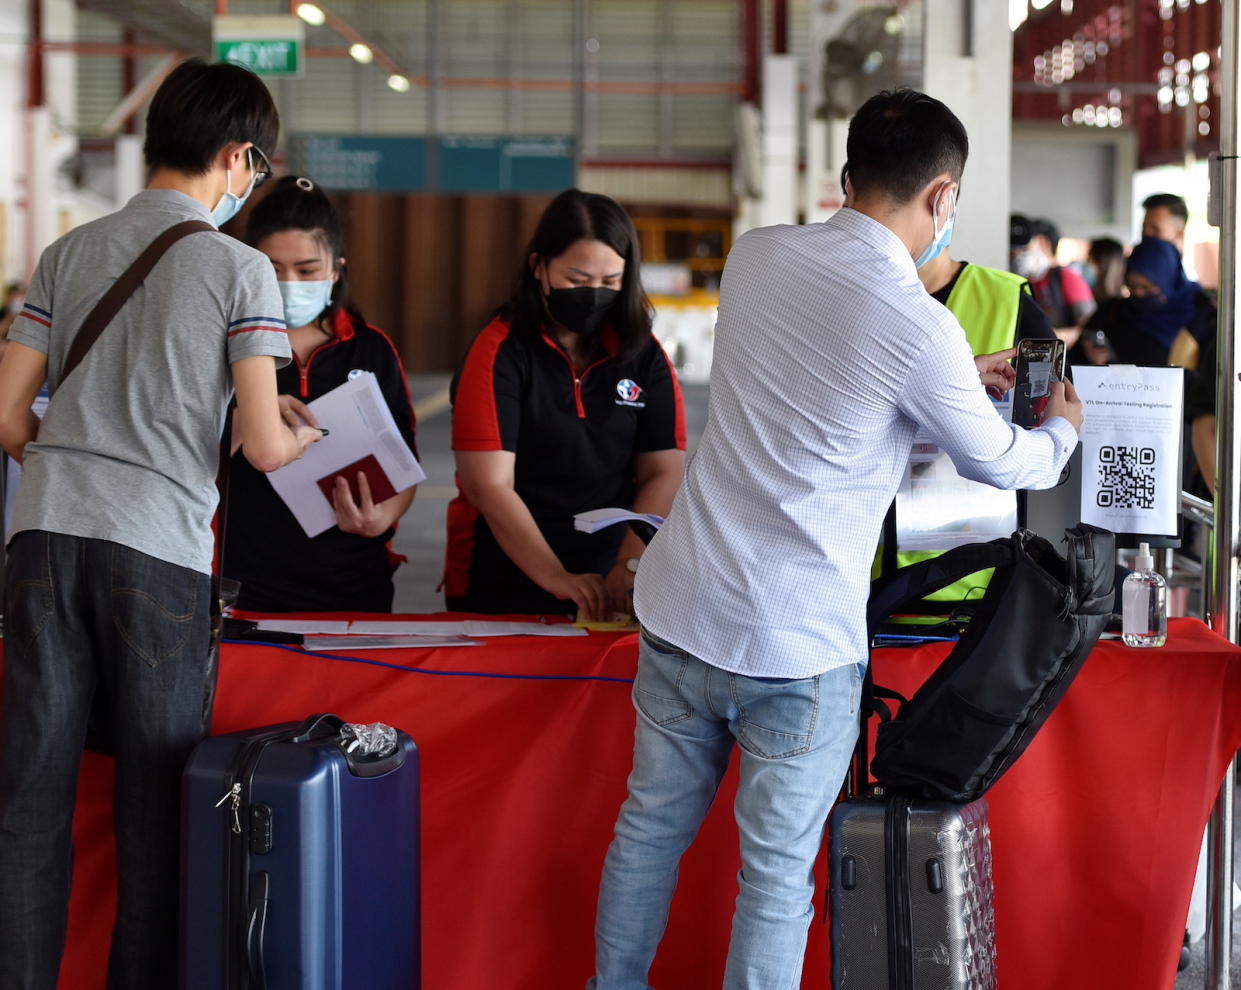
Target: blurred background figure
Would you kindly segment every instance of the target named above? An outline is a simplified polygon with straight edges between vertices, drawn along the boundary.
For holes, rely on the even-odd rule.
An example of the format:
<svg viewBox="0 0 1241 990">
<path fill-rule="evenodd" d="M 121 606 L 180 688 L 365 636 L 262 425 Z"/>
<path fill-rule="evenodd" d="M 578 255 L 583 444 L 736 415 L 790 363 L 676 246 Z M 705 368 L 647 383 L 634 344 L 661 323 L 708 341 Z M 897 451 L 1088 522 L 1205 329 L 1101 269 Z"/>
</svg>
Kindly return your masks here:
<svg viewBox="0 0 1241 990">
<path fill-rule="evenodd" d="M 1208 295 L 1183 272 L 1180 255 L 1171 242 L 1147 236 L 1133 249 L 1126 267 L 1125 284 L 1128 295 L 1109 300 L 1087 321 L 1084 348 L 1090 363 L 1101 364 L 1115 362 L 1148 366 L 1175 365 L 1192 369 L 1197 366 L 1199 349 L 1215 332 L 1216 310 Z"/>
<path fill-rule="evenodd" d="M 0 298 L 0 357 L 7 343 L 7 335 L 10 327 L 23 307 L 26 293 L 26 287 L 24 282 L 16 280 L 6 285 Z"/>
<path fill-rule="evenodd" d="M 1013 214 L 1010 219 L 1010 257 L 1012 271 L 1029 280 L 1035 301 L 1047 316 L 1057 334 L 1070 348 L 1077 342 L 1083 322 L 1095 311 L 1096 304 L 1090 288 L 1080 274 L 1072 268 L 1059 266 L 1055 259 L 1059 241 L 1059 231 L 1050 221 L 1029 218 L 1021 214 Z"/>
<path fill-rule="evenodd" d="M 1119 241 L 1110 237 L 1099 237 L 1090 242 L 1083 274 L 1090 287 L 1097 306 L 1101 306 L 1105 301 L 1121 296 L 1124 290 L 1124 283 L 1126 259 L 1124 245 Z"/>
<path fill-rule="evenodd" d="M 1181 256 L 1184 252 L 1185 231 L 1188 221 L 1188 209 L 1185 201 L 1181 196 L 1167 193 L 1158 193 L 1147 197 L 1141 204 L 1145 212 L 1142 227 L 1142 238 L 1155 238 L 1172 243 Z"/>
</svg>

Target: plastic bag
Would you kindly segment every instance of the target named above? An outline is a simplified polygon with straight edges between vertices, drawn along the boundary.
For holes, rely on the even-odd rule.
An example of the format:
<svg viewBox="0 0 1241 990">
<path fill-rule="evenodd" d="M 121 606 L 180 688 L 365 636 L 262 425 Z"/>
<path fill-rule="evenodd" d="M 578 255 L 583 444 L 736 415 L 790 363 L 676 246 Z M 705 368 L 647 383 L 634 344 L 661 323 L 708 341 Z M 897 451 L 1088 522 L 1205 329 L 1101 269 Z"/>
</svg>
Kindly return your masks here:
<svg viewBox="0 0 1241 990">
<path fill-rule="evenodd" d="M 396 729 L 383 723 L 376 722 L 368 724 L 346 723 L 340 730 L 341 745 L 345 752 L 356 756 L 368 756 L 378 758 L 385 757 L 396 751 L 398 743 Z"/>
</svg>

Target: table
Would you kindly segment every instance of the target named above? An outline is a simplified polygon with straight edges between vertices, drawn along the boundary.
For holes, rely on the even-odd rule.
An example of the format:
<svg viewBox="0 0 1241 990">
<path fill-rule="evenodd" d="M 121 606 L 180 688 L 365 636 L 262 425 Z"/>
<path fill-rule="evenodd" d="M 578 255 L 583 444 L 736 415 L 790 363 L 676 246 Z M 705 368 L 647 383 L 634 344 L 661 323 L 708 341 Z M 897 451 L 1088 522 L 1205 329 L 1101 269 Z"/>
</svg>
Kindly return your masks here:
<svg viewBox="0 0 1241 990">
<path fill-rule="evenodd" d="M 578 639 L 507 638 L 469 649 L 374 651 L 352 657 L 307 654 L 288 648 L 231 644 L 224 647 L 214 728 L 221 733 L 301 717 L 313 710 L 331 710 L 353 721 L 383 720 L 409 730 L 420 746 L 423 769 L 424 985 L 428 990 L 580 990 L 592 969 L 592 927 L 598 878 L 630 762 L 633 716 L 628 694 L 637 650 L 633 634 L 595 634 Z M 1172 985 L 1203 829 L 1228 761 L 1241 744 L 1241 653 L 1194 620 L 1173 620 L 1165 649 L 1135 650 L 1101 642 L 1064 700 L 1019 762 L 991 791 L 1000 981 L 1004 990 L 1164 989 Z M 730 805 L 735 766 L 699 838 L 686 857 L 667 935 L 650 980 L 660 990 L 703 990 L 720 985 L 739 862 Z M 67 990 L 102 988 L 112 899 L 109 760 L 88 754 L 82 773 L 75 830 L 77 857 L 68 949 L 59 986 Z M 877 680 L 906 692 L 921 682 L 945 654 L 947 644 L 876 653 Z M 827 987 L 829 945 L 820 910 L 811 930 L 804 987 Z"/>
</svg>

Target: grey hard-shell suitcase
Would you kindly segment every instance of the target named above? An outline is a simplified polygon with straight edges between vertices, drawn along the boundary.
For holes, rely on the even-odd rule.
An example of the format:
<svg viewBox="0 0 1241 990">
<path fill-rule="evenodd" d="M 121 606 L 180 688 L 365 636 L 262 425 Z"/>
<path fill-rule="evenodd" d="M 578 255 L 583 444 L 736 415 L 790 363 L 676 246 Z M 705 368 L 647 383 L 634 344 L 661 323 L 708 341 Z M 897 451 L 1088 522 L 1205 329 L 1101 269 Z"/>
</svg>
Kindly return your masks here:
<svg viewBox="0 0 1241 990">
<path fill-rule="evenodd" d="M 842 802 L 834 808 L 830 818 L 832 988 L 839 990 L 991 990 L 997 986 L 990 839 L 985 797 L 968 804 L 878 794 Z"/>
</svg>

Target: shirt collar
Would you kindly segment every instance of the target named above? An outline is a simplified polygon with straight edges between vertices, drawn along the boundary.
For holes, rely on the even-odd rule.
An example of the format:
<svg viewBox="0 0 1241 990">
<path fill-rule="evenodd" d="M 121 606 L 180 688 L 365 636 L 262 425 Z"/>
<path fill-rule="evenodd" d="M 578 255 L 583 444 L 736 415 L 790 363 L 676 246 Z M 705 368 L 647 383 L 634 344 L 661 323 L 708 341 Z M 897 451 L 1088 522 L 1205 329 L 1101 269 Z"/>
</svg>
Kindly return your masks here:
<svg viewBox="0 0 1241 990">
<path fill-rule="evenodd" d="M 598 341 L 610 359 L 619 356 L 621 349 L 620 337 L 611 325 L 605 327 L 599 332 Z M 541 329 L 541 335 L 544 343 L 563 354 L 567 353 L 547 328 L 544 325 Z"/>
<path fill-rule="evenodd" d="M 337 340 L 344 341 L 351 340 L 355 335 L 354 323 L 352 318 L 342 305 L 335 308 L 333 316 L 333 333 Z"/>
<path fill-rule="evenodd" d="M 826 221 L 827 224 L 837 227 L 871 246 L 903 268 L 907 266 L 909 275 L 917 278 L 917 270 L 908 248 L 891 229 L 869 216 L 851 208 L 844 207 Z"/>
</svg>

